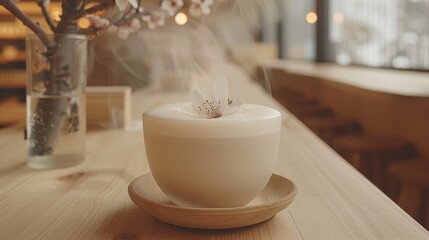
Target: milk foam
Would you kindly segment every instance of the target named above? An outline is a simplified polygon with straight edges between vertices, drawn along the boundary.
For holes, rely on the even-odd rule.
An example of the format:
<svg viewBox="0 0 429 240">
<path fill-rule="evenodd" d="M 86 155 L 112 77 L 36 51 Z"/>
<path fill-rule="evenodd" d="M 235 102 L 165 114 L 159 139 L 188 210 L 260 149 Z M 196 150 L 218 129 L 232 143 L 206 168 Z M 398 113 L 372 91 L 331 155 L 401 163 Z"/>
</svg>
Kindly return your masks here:
<svg viewBox="0 0 429 240">
<path fill-rule="evenodd" d="M 242 104 L 239 111 L 233 114 L 211 119 L 204 118 L 196 114 L 189 102 L 185 103 L 178 103 L 159 106 L 146 111 L 143 115 L 143 123 L 144 131 L 150 133 L 168 136 L 192 138 L 236 138 L 256 136 L 275 133 L 280 131 L 281 125 L 281 114 L 276 110 L 268 107 L 252 104 Z"/>
</svg>

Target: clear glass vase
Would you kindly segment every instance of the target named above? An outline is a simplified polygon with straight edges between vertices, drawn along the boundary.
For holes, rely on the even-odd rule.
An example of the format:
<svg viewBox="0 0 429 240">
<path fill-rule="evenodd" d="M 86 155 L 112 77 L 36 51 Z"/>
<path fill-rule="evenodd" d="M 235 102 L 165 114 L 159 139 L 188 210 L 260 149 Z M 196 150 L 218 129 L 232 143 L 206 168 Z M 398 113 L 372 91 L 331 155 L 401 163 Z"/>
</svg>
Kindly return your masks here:
<svg viewBox="0 0 429 240">
<path fill-rule="evenodd" d="M 87 40 L 84 35 L 68 34 L 51 36 L 44 38 L 35 35 L 27 37 L 26 42 L 27 66 L 27 129 L 28 151 L 28 165 L 33 168 L 42 169 L 66 167 L 76 165 L 84 161 L 85 151 L 86 117 L 86 100 L 85 91 L 87 75 Z"/>
</svg>

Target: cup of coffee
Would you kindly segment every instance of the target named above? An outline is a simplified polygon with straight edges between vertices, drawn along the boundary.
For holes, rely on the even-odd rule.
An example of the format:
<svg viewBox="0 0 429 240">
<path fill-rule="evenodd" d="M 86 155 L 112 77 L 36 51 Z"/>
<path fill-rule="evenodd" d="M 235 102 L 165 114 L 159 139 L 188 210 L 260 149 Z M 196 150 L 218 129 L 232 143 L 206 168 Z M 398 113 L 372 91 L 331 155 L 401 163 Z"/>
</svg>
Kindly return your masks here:
<svg viewBox="0 0 429 240">
<path fill-rule="evenodd" d="M 156 182 L 169 199 L 180 206 L 217 208 L 234 207 L 242 206 L 248 203 L 261 193 L 268 182 L 274 170 L 276 164 L 280 139 L 281 125 L 281 114 L 277 110 L 263 106 L 251 104 L 242 104 L 239 111 L 233 114 L 211 119 L 202 118 L 195 115 L 190 103 L 177 103 L 155 107 L 143 113 L 143 127 L 147 159 L 153 176 Z"/>
</svg>

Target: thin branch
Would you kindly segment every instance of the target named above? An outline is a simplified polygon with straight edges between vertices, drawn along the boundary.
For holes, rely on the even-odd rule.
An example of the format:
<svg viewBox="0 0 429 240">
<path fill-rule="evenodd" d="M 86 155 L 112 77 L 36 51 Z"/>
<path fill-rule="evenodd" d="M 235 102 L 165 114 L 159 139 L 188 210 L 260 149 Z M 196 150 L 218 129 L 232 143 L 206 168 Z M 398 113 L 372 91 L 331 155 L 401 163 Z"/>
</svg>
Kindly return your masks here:
<svg viewBox="0 0 429 240">
<path fill-rule="evenodd" d="M 80 11 L 83 11 L 90 0 L 83 0 L 82 4 L 80 8 Z"/>
<path fill-rule="evenodd" d="M 56 31 L 56 27 L 46 8 L 45 4 L 43 4 L 43 0 L 38 0 L 37 2 L 39 6 L 41 9 L 43 15 L 45 19 L 45 20 L 54 34 Z"/>
<path fill-rule="evenodd" d="M 137 8 L 135 13 L 129 16 L 126 15 L 128 14 L 124 14 L 121 19 L 120 19 L 112 25 L 114 25 L 119 26 L 124 24 L 125 23 L 130 21 L 131 19 L 139 17 L 150 14 L 152 11 L 156 10 L 161 7 L 161 3 L 159 1 L 158 3 L 151 5 L 147 10 L 146 8 L 143 12 L 139 12 Z"/>
<path fill-rule="evenodd" d="M 78 32 L 77 23 L 78 18 L 79 20 L 79 9 L 81 5 L 82 1 L 83 0 L 62 0 L 61 6 L 62 10 L 62 12 L 61 19 L 57 26 L 57 30 L 56 33 L 65 34 L 73 34 Z"/>
<path fill-rule="evenodd" d="M 81 29 L 79 32 L 79 34 L 83 34 L 89 36 L 89 35 L 96 36 L 97 36 L 99 32 L 102 28 L 99 28 L 92 27 L 85 29 Z"/>
<path fill-rule="evenodd" d="M 32 21 L 30 17 L 17 7 L 15 3 L 10 0 L 0 0 L 0 5 L 1 5 L 16 17 L 25 25 L 39 37 L 44 44 L 46 46 L 49 48 L 53 46 L 55 44 L 49 40 L 46 33 L 39 25 Z"/>
<path fill-rule="evenodd" d="M 85 15 L 90 14 L 94 14 L 100 11 L 102 11 L 108 8 L 111 4 L 106 2 L 105 3 L 99 4 L 93 7 L 87 9 L 83 9 L 83 14 Z"/>
</svg>

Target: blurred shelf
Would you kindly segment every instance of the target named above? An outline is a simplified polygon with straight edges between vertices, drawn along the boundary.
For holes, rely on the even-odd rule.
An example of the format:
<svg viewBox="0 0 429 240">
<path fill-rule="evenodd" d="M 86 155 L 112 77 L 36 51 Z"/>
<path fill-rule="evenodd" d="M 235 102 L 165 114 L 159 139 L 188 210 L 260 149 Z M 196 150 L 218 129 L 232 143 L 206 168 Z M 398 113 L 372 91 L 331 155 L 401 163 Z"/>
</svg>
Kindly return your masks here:
<svg viewBox="0 0 429 240">
<path fill-rule="evenodd" d="M 5 88 L 25 88 L 26 86 L 26 73 L 25 69 L 0 69 L 0 89 Z"/>
<path fill-rule="evenodd" d="M 25 121 L 26 111 L 26 107 L 25 103 L 21 102 L 16 98 L 11 98 L 1 101 L 0 102 L 0 126 L 5 126 L 14 124 L 19 122 L 23 122 Z"/>
</svg>

